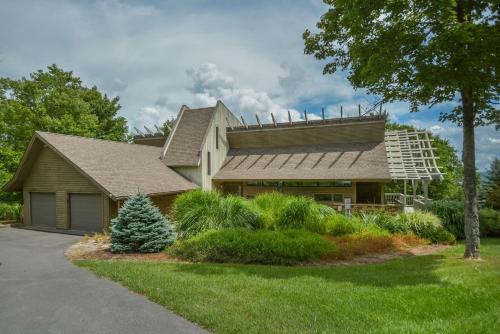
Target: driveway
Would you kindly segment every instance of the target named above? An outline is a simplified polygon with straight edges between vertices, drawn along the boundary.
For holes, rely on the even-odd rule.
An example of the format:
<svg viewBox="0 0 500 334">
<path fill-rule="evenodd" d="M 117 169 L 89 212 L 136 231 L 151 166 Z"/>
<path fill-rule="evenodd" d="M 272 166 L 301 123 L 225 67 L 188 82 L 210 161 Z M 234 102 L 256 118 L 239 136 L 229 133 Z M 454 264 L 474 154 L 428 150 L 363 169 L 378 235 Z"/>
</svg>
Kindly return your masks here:
<svg viewBox="0 0 500 334">
<path fill-rule="evenodd" d="M 202 329 L 141 296 L 130 292 L 119 284 L 98 278 L 91 273 L 75 266 L 64 257 L 64 250 L 82 237 L 17 229 L 7 227 L 0 230 L 0 333 L 118 333 L 122 334 L 133 333 L 204 333 Z"/>
</svg>

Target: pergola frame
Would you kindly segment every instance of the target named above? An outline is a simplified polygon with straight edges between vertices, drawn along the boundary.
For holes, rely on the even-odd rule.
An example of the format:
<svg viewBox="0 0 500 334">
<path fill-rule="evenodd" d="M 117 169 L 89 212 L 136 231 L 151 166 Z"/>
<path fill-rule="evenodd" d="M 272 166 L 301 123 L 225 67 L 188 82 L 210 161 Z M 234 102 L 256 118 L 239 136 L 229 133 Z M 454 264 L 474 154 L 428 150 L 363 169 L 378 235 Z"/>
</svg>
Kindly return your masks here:
<svg viewBox="0 0 500 334">
<path fill-rule="evenodd" d="M 425 198 L 428 198 L 428 184 L 433 180 L 443 181 L 443 175 L 436 163 L 439 157 L 434 154 L 434 149 L 431 144 L 433 140 L 429 138 L 428 132 L 422 131 L 415 131 L 402 130 L 398 131 L 387 131 L 385 134 L 385 142 L 390 173 L 393 180 L 404 180 L 404 193 L 406 196 L 406 186 L 408 181 L 412 181 L 414 195 L 416 195 L 415 190 L 415 186 L 418 181 L 422 182 Z"/>
</svg>

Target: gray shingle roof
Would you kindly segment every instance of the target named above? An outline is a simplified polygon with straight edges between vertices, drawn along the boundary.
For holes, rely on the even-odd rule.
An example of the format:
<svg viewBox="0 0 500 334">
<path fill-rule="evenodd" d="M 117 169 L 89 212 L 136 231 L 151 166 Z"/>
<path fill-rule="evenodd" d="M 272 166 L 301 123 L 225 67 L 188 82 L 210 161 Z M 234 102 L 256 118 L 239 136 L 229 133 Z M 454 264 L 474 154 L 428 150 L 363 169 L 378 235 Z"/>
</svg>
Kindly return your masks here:
<svg viewBox="0 0 500 334">
<path fill-rule="evenodd" d="M 37 135 L 82 172 L 103 188 L 114 198 L 121 198 L 130 196 L 139 190 L 147 194 L 175 193 L 197 188 L 197 186 L 163 164 L 160 158 L 162 148 L 149 146 L 102 140 L 43 132 L 36 132 Z"/>
<path fill-rule="evenodd" d="M 167 145 L 163 160 L 167 166 L 198 166 L 200 158 L 199 153 L 201 149 L 206 133 L 217 107 L 202 108 L 200 109 L 190 109 L 186 107 L 180 114 L 172 133 L 172 138 L 167 139 Z"/>
<path fill-rule="evenodd" d="M 222 167 L 212 179 L 221 181 L 226 180 L 361 180 L 386 181 L 390 179 L 385 145 L 383 141 L 368 143 L 350 143 L 296 146 L 231 149 Z"/>
</svg>

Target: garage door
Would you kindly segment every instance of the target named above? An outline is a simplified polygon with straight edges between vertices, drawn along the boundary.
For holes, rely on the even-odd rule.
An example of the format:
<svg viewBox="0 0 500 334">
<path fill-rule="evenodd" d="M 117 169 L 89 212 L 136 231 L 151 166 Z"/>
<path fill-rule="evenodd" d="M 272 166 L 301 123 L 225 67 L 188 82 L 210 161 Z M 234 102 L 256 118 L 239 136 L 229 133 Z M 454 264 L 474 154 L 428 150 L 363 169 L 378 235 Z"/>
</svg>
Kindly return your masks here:
<svg viewBox="0 0 500 334">
<path fill-rule="evenodd" d="M 103 227 L 102 220 L 102 198 L 100 194 L 70 194 L 70 228 L 74 230 L 93 232 L 102 232 Z"/>
<path fill-rule="evenodd" d="M 31 220 L 31 224 L 37 226 L 41 226 L 56 227 L 56 208 L 55 193 L 39 193 L 31 192 L 30 195 Z"/>
</svg>

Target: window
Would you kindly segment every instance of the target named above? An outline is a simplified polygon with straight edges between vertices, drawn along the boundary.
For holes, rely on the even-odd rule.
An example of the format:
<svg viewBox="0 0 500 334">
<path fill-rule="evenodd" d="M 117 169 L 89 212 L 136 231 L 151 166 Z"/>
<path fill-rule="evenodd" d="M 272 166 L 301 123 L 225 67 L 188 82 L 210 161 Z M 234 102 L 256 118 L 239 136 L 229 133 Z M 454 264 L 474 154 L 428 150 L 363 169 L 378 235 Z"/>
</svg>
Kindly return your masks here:
<svg viewBox="0 0 500 334">
<path fill-rule="evenodd" d="M 332 200 L 332 195 L 330 194 L 314 194 L 314 199 L 315 201 L 324 202 L 331 202 Z"/>
<path fill-rule="evenodd" d="M 335 181 L 333 186 L 336 187 L 352 187 L 352 182 L 350 181 Z"/>
<path fill-rule="evenodd" d="M 209 150 L 207 153 L 207 174 L 210 175 L 211 175 L 211 156 Z"/>
<path fill-rule="evenodd" d="M 343 201 L 343 195 L 341 194 L 334 194 L 333 197 L 333 202 L 338 203 L 342 203 Z"/>
<path fill-rule="evenodd" d="M 216 144 L 216 149 L 219 149 L 219 127 L 217 127 L 215 128 Z"/>
</svg>

